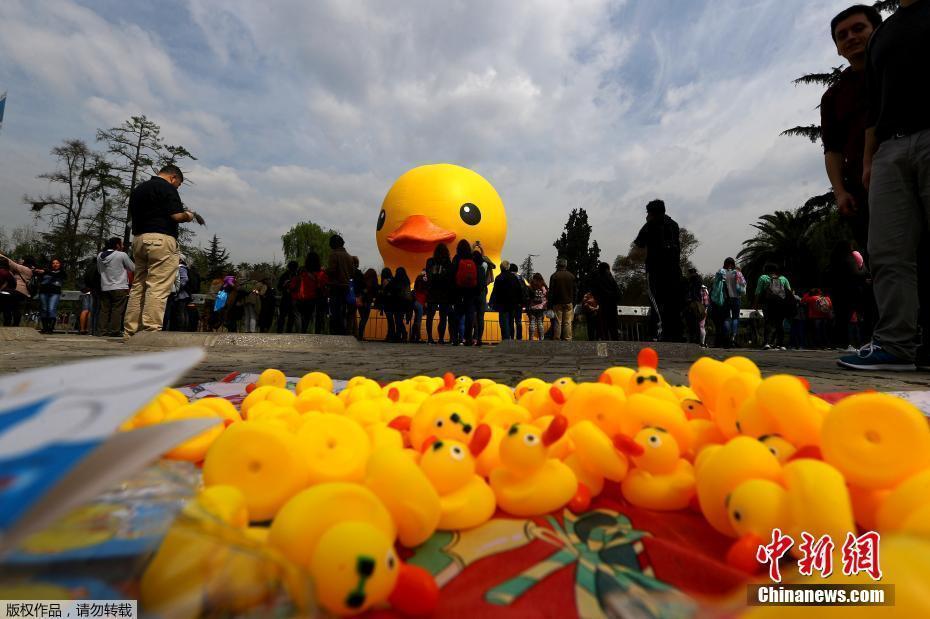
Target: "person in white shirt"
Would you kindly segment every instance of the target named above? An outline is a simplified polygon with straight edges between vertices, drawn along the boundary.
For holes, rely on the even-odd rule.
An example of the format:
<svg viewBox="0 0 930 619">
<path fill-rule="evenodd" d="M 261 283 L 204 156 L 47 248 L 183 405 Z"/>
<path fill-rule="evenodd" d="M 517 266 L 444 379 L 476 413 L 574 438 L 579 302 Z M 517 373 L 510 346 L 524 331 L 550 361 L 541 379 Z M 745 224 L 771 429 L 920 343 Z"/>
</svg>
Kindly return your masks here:
<svg viewBox="0 0 930 619">
<path fill-rule="evenodd" d="M 104 250 L 97 257 L 97 265 L 101 280 L 100 311 L 100 333 L 104 336 L 118 337 L 122 335 L 123 317 L 126 309 L 130 287 L 128 273 L 133 272 L 135 268 L 133 262 L 123 250 L 122 240 L 118 237 L 108 239 Z"/>
</svg>

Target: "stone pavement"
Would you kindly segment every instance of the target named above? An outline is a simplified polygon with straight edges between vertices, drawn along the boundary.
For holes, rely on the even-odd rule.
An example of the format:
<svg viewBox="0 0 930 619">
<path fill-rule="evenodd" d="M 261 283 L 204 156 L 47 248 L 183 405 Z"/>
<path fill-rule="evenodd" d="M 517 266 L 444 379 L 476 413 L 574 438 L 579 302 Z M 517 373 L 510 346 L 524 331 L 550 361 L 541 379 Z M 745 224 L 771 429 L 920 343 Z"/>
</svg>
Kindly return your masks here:
<svg viewBox="0 0 930 619">
<path fill-rule="evenodd" d="M 346 379 L 359 374 L 383 381 L 423 374 L 439 375 L 447 371 L 474 377 L 486 377 L 513 385 L 524 377 L 536 376 L 549 380 L 568 375 L 577 380 L 595 380 L 603 369 L 612 365 L 635 365 L 635 354 L 643 344 L 635 342 L 615 342 L 605 346 L 593 342 L 557 343 L 520 342 L 509 345 L 474 348 L 367 342 L 355 346 L 336 342 L 326 347 L 326 338 L 285 346 L 266 345 L 262 340 L 270 338 L 252 336 L 251 345 L 212 344 L 208 347 L 206 360 L 186 375 L 179 384 L 215 381 L 232 371 L 258 372 L 273 366 L 292 376 L 299 376 L 308 371 L 321 370 L 336 378 Z M 744 349 L 731 352 L 751 357 L 766 375 L 785 372 L 807 377 L 815 392 L 876 390 L 887 391 L 930 389 L 930 373 L 882 373 L 845 371 L 835 365 L 836 351 L 764 351 Z M 68 335 L 16 337 L 0 328 L 0 374 L 104 356 L 129 355 L 164 349 L 165 342 L 157 340 L 128 344 L 119 339 Z M 686 382 L 686 373 L 691 362 L 703 354 L 723 359 L 723 351 L 701 349 L 685 345 L 659 345 L 660 369 L 669 381 L 676 384 Z M 179 333 L 180 340 L 171 342 L 174 347 L 183 342 L 185 337 Z M 204 343 L 195 339 L 191 338 L 191 344 Z M 293 335 L 286 338 L 312 337 Z"/>
</svg>

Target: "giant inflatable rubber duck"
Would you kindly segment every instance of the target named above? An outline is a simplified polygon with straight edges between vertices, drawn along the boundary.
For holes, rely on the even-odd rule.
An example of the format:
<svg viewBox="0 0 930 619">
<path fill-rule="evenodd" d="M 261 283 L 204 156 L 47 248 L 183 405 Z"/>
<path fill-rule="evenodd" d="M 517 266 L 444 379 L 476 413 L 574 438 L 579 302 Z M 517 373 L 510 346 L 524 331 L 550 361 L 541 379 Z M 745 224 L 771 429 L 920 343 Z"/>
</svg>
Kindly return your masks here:
<svg viewBox="0 0 930 619">
<path fill-rule="evenodd" d="M 398 178 L 387 193 L 378 216 L 376 227 L 376 241 L 385 266 L 393 270 L 403 266 L 411 277 L 422 270 L 438 243 L 445 243 L 454 257 L 456 244 L 463 238 L 473 244 L 479 240 L 487 258 L 499 265 L 507 229 L 506 213 L 501 198 L 490 183 L 474 171 L 451 164 L 432 164 L 413 168 Z"/>
</svg>

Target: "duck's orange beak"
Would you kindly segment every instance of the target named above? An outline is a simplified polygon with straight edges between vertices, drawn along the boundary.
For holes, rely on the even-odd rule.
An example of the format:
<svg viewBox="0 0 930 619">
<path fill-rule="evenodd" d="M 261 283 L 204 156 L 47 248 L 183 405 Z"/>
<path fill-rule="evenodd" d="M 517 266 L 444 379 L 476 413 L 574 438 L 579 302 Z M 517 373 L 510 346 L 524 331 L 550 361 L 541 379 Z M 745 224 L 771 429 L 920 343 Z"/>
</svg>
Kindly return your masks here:
<svg viewBox="0 0 930 619">
<path fill-rule="evenodd" d="M 423 215 L 412 215 L 405 220 L 402 225 L 388 235 L 387 240 L 391 245 L 406 251 L 421 253 L 432 252 L 438 243 L 452 243 L 456 238 L 456 234 L 436 225 L 427 217 Z"/>
</svg>

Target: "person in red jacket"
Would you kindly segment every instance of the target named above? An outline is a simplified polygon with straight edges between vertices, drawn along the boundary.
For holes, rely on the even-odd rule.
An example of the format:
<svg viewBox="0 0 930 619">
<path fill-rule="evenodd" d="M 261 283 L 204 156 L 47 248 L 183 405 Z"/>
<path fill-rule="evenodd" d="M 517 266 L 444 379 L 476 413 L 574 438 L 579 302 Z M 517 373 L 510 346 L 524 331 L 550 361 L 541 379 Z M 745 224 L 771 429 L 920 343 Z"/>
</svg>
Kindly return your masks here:
<svg viewBox="0 0 930 619">
<path fill-rule="evenodd" d="M 807 308 L 808 324 L 812 327 L 811 340 L 812 347 L 823 348 L 829 345 L 830 326 L 833 316 L 832 299 L 818 288 L 814 288 L 804 294 L 801 301 Z"/>
</svg>

